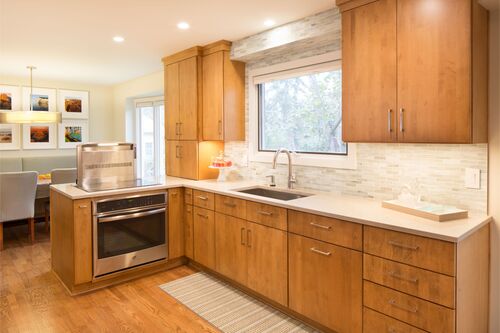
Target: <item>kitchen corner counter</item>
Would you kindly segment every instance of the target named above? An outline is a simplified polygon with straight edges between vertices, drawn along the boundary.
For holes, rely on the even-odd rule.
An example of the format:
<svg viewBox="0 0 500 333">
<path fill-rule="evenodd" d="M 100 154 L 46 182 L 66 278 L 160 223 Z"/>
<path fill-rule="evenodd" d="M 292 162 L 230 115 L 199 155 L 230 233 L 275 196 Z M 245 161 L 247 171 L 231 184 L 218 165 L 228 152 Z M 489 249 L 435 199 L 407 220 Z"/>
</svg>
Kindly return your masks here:
<svg viewBox="0 0 500 333">
<path fill-rule="evenodd" d="M 73 184 L 64 184 L 52 185 L 51 189 L 67 197 L 72 200 L 94 198 L 106 196 L 123 195 L 179 187 L 184 187 L 201 190 L 262 203 L 348 221 L 442 240 L 452 242 L 458 242 L 464 239 L 491 221 L 491 216 L 470 212 L 468 218 L 453 221 L 437 222 L 381 207 L 381 201 L 367 198 L 304 190 L 298 191 L 315 194 L 311 196 L 293 200 L 285 201 L 241 193 L 233 190 L 259 185 L 263 185 L 253 181 L 216 182 L 212 180 L 206 181 L 195 181 L 167 176 L 159 185 L 94 192 L 86 192 L 78 188 Z"/>
</svg>

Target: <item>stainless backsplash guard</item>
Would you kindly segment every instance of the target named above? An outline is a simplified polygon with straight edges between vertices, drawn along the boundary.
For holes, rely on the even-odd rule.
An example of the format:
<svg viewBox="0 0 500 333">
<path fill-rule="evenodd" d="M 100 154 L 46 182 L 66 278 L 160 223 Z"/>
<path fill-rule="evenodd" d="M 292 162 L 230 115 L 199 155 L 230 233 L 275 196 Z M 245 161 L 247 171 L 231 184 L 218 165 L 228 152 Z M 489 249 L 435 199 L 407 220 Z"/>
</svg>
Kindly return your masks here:
<svg viewBox="0 0 500 333">
<path fill-rule="evenodd" d="M 120 184 L 136 181 L 136 148 L 134 143 L 109 143 L 103 144 L 93 143 L 77 145 L 77 186 L 85 190 L 101 188 L 111 189 L 121 187 Z"/>
</svg>

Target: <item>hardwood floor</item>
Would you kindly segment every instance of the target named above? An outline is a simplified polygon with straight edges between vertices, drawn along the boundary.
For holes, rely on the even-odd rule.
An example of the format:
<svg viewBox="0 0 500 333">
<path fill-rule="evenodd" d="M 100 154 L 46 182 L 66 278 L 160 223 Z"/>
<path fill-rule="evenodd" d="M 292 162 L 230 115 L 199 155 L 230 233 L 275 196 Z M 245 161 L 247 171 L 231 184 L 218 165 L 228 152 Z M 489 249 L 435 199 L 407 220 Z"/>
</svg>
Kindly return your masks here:
<svg viewBox="0 0 500 333">
<path fill-rule="evenodd" d="M 50 270 L 50 244 L 48 234 L 41 223 L 37 223 L 36 228 L 37 239 L 35 245 L 31 245 L 28 238 L 28 227 L 24 225 L 4 228 L 5 250 L 0 252 L 0 333 L 21 332 L 219 332 L 214 328 L 160 289 L 159 285 L 193 273 L 193 269 L 185 266 L 94 292 L 74 297 L 70 296 Z"/>
</svg>

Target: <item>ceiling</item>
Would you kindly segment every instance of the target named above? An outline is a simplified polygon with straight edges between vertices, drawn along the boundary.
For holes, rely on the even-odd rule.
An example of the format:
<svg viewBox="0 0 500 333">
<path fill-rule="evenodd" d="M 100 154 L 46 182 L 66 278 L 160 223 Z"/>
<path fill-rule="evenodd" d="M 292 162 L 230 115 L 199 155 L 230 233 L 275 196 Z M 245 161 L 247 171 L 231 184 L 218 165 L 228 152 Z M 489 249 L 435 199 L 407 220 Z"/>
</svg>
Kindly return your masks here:
<svg viewBox="0 0 500 333">
<path fill-rule="evenodd" d="M 0 82 L 2 75 L 28 76 L 27 65 L 36 65 L 38 69 L 34 75 L 42 78 L 102 84 L 114 84 L 160 70 L 162 57 L 195 45 L 201 45 L 222 39 L 237 40 L 267 29 L 262 22 L 271 18 L 279 25 L 334 7 L 334 0 L 105 0 L 0 0 Z M 179 21 L 190 22 L 191 29 L 183 31 L 176 26 Z M 125 43 L 118 44 L 112 41 L 112 37 L 117 35 L 125 37 Z"/>
</svg>

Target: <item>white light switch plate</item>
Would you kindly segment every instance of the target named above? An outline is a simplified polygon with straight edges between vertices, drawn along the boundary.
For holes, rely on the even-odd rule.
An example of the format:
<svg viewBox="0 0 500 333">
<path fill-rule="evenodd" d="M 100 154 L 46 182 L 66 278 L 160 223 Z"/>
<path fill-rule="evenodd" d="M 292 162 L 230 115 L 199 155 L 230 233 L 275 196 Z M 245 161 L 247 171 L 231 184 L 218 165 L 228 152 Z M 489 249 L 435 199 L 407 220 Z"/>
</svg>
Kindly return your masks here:
<svg viewBox="0 0 500 333">
<path fill-rule="evenodd" d="M 472 168 L 466 168 L 465 171 L 465 186 L 466 188 L 475 189 L 480 189 L 480 169 Z"/>
</svg>

